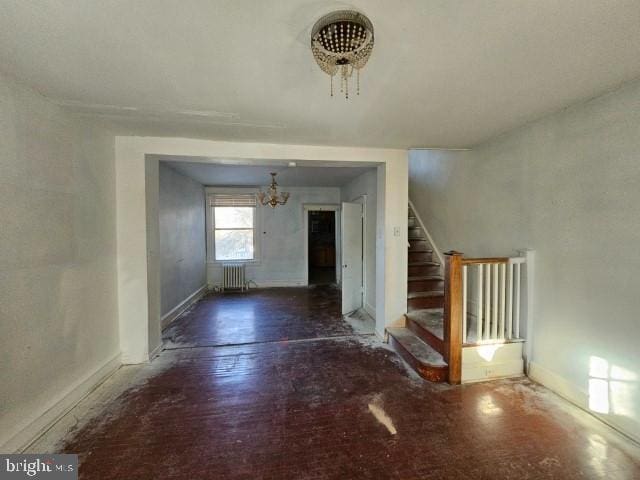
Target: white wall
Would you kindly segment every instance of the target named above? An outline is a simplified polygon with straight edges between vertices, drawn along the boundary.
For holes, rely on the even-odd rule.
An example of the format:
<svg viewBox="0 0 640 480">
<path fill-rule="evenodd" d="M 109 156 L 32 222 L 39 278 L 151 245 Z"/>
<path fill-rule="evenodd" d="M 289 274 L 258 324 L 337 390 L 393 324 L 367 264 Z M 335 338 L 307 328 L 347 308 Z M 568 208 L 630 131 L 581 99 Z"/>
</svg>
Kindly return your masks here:
<svg viewBox="0 0 640 480">
<path fill-rule="evenodd" d="M 290 197 L 286 205 L 274 208 L 258 206 L 257 211 L 258 262 L 248 263 L 246 269 L 247 279 L 255 282 L 259 287 L 304 285 L 307 266 L 305 262 L 305 246 L 308 240 L 304 231 L 304 204 L 327 204 L 338 205 L 340 201 L 340 189 L 336 187 L 295 187 L 279 186 L 280 190 L 290 192 Z M 210 261 L 207 266 L 207 278 L 210 286 L 221 284 L 222 269 L 220 264 Z M 234 190 L 239 193 L 256 193 L 258 189 L 245 188 Z M 217 188 L 209 187 L 206 192 L 214 192 Z M 235 191 L 225 187 L 224 192 Z"/>
<path fill-rule="evenodd" d="M 159 231 L 160 253 L 161 307 L 161 316 L 166 315 L 206 284 L 206 250 L 204 186 L 188 177 L 180 174 L 163 163 L 159 165 Z"/>
<path fill-rule="evenodd" d="M 0 75 L 0 264 L 0 452 L 14 451 L 36 434 L 66 405 L 119 364 L 117 306 L 114 136 L 85 118 L 75 119 L 34 92 L 17 84 L 10 78 Z"/>
<path fill-rule="evenodd" d="M 470 256 L 510 255 L 517 248 L 527 247 L 536 250 L 534 295 L 531 376 L 582 406 L 602 415 L 605 421 L 640 439 L 640 300 L 640 247 L 640 82 L 613 93 L 563 111 L 500 137 L 469 152 L 414 151 L 410 153 L 410 196 L 439 247 L 444 250 L 456 249 Z"/>
<path fill-rule="evenodd" d="M 376 169 L 372 169 L 356 178 L 341 188 L 341 198 L 343 202 L 351 202 L 356 201 L 362 203 L 362 196 L 365 196 L 366 225 L 364 235 L 365 239 L 364 255 L 366 267 L 365 278 L 364 306 L 368 313 L 375 318 L 376 276 L 376 230 L 377 224 L 376 220 L 377 214 L 377 173 Z"/>
</svg>

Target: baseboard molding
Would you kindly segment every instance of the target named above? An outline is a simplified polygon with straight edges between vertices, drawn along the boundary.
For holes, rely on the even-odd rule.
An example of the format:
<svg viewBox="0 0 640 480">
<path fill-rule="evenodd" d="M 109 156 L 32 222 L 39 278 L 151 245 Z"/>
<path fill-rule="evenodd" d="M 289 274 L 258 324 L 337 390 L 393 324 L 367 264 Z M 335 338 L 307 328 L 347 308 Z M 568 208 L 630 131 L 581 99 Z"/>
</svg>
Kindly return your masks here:
<svg viewBox="0 0 640 480">
<path fill-rule="evenodd" d="M 157 345 L 149 355 L 149 362 L 153 361 L 154 358 L 159 354 L 162 349 L 163 345 L 162 341 L 158 346 Z"/>
<path fill-rule="evenodd" d="M 301 279 L 297 280 L 278 280 L 262 281 L 258 282 L 254 280 L 249 280 L 249 289 L 269 288 L 292 287 L 304 287 L 308 285 L 305 280 Z M 221 283 L 209 283 L 207 287 L 211 290 L 215 290 L 217 291 L 221 289 Z M 234 291 L 240 291 L 239 289 Z"/>
<path fill-rule="evenodd" d="M 194 303 L 200 299 L 208 290 L 208 286 L 206 283 L 190 295 L 184 300 L 165 315 L 161 317 L 161 329 L 163 330 L 177 318 L 181 314 Z M 152 355 L 149 357 L 152 358 Z"/>
<path fill-rule="evenodd" d="M 376 312 L 375 307 L 365 302 L 364 305 L 364 309 L 370 317 L 371 316 L 375 321 L 376 316 Z"/>
<path fill-rule="evenodd" d="M 594 412 L 589 409 L 589 396 L 587 391 L 570 382 L 563 377 L 535 362 L 529 362 L 528 375 L 531 379 L 547 388 L 578 407 L 582 410 L 601 421 L 623 435 L 640 444 L 640 436 L 630 431 L 605 415 Z"/>
<path fill-rule="evenodd" d="M 263 288 L 286 287 L 300 287 L 307 286 L 304 279 L 300 279 L 296 280 L 275 280 L 256 282 L 258 281 L 252 281 L 253 287 L 251 288 Z"/>
<path fill-rule="evenodd" d="M 120 352 L 108 360 L 86 377 L 74 383 L 71 387 L 48 403 L 48 405 L 34 415 L 14 432 L 0 447 L 1 452 L 11 452 L 18 453 L 23 451 L 88 395 L 121 367 Z"/>
</svg>

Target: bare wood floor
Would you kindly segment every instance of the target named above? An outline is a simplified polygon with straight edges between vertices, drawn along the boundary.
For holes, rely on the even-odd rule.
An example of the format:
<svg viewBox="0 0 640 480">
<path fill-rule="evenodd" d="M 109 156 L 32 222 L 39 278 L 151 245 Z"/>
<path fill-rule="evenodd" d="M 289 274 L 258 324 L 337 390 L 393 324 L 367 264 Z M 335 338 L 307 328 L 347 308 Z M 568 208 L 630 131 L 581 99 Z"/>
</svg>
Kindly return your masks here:
<svg viewBox="0 0 640 480">
<path fill-rule="evenodd" d="M 525 378 L 457 387 L 428 383 L 409 374 L 395 354 L 371 337 L 341 337 L 353 333 L 326 301 L 337 292 L 275 289 L 244 296 L 210 297 L 176 323 L 166 334 L 172 349 L 164 350 L 151 366 L 123 368 L 103 388 L 129 374 L 122 391 L 95 407 L 84 407 L 90 420 L 80 422 L 58 450 L 81 455 L 80 477 L 84 479 L 455 479 L 567 479 L 590 478 L 625 479 L 640 478 L 640 462 L 636 450 L 592 418 Z M 199 345 L 242 343 L 239 341 L 268 342 L 239 346 L 211 347 Z M 241 320 L 234 324 L 234 309 L 240 312 Z"/>
</svg>

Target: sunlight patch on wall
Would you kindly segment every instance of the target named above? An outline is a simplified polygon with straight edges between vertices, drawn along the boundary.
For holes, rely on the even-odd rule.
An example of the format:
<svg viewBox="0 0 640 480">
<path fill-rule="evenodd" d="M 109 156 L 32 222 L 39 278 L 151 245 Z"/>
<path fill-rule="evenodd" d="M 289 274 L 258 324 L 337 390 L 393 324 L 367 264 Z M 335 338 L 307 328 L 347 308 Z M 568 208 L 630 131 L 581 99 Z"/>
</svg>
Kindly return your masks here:
<svg viewBox="0 0 640 480">
<path fill-rule="evenodd" d="M 635 373 L 619 366 L 610 364 L 606 359 L 591 355 L 589 363 L 589 409 L 596 413 L 611 414 L 635 418 L 634 410 L 635 406 L 633 402 L 638 386 L 638 378 Z"/>
</svg>

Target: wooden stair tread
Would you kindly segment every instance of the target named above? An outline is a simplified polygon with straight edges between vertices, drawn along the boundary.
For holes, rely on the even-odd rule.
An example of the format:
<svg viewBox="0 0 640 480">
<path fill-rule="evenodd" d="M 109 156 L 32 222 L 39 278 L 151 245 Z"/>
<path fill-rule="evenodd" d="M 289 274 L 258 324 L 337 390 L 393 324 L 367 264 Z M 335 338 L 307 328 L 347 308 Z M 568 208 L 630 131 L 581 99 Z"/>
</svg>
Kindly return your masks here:
<svg viewBox="0 0 640 480">
<path fill-rule="evenodd" d="M 409 253 L 433 253 L 433 251 L 429 249 L 411 249 L 411 247 L 409 247 Z"/>
<path fill-rule="evenodd" d="M 441 265 L 437 262 L 429 261 L 420 261 L 416 262 L 410 262 L 409 261 L 408 266 L 430 266 L 434 267 L 439 266 Z"/>
<path fill-rule="evenodd" d="M 409 292 L 407 298 L 410 299 L 415 298 L 430 297 L 444 296 L 444 291 L 440 290 L 433 290 L 435 291 L 413 292 Z"/>
<path fill-rule="evenodd" d="M 443 323 L 444 323 L 442 310 L 436 309 L 423 309 L 413 311 L 406 314 L 407 318 L 440 339 L 444 339 Z"/>
<path fill-rule="evenodd" d="M 415 281 L 434 280 L 444 280 L 444 278 L 440 275 L 428 275 L 426 276 L 410 276 L 408 277 L 408 281 Z"/>
<path fill-rule="evenodd" d="M 420 339 L 412 332 L 406 328 L 387 328 L 387 332 L 394 337 L 394 339 L 400 343 L 402 347 L 406 350 L 417 360 L 424 365 L 436 367 L 446 367 L 447 364 L 441 354 Z"/>
</svg>

